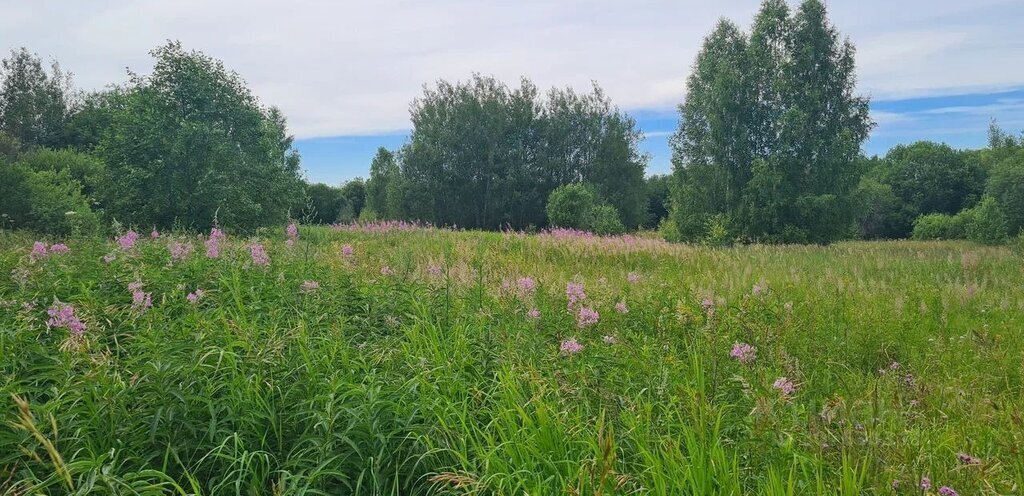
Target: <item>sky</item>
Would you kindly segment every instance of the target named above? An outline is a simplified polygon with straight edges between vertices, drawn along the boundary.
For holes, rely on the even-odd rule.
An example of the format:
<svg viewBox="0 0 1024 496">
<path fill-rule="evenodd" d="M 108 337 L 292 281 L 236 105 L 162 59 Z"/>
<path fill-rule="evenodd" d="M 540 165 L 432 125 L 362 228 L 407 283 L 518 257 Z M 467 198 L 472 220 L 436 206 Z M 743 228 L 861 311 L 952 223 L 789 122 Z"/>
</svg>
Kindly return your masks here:
<svg viewBox="0 0 1024 496">
<path fill-rule="evenodd" d="M 153 67 L 148 51 L 172 38 L 224 61 L 227 67 L 238 72 L 264 104 L 278 106 L 288 118 L 308 179 L 333 184 L 367 174 L 376 147 L 398 148 L 409 134 L 408 104 L 438 79 L 461 80 L 478 71 L 515 84 L 521 76 L 530 77 L 540 88 L 571 86 L 585 91 L 596 80 L 619 107 L 633 116 L 647 137 L 640 148 L 650 155 L 648 174 L 669 172 L 668 136 L 678 125 L 675 108 L 685 95 L 685 81 L 701 42 L 721 16 L 748 28 L 760 2 L 753 0 L 517 0 L 381 0 L 373 1 L 97 0 L 83 2 L 48 0 L 0 0 L 0 50 L 24 46 L 72 72 L 76 86 L 90 91 L 127 80 L 127 70 L 144 75 Z M 871 97 L 872 118 L 878 123 L 864 149 L 868 154 L 882 154 L 894 145 L 928 138 L 962 148 L 983 146 L 991 119 L 1010 132 L 1024 131 L 1024 40 L 1018 29 L 1024 22 L 1024 0 L 833 0 L 827 4 L 833 24 L 857 46 L 858 92 Z"/>
</svg>

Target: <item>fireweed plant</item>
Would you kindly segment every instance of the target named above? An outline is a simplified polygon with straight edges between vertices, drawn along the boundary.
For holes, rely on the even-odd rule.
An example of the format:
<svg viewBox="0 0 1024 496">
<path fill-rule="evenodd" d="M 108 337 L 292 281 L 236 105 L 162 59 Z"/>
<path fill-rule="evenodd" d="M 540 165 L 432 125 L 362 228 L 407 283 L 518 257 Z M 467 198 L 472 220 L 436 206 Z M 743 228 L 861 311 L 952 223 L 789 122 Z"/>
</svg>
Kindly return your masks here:
<svg viewBox="0 0 1024 496">
<path fill-rule="evenodd" d="M 1021 378 L 1024 359 L 1024 263 L 1008 249 L 944 242 L 857 242 L 827 246 L 698 248 L 637 236 L 601 237 L 578 231 L 554 230 L 535 235 L 452 231 L 408 223 L 385 222 L 326 227 L 284 226 L 258 238 L 225 233 L 138 235 L 133 230 L 109 240 L 40 240 L 21 234 L 0 234 L 0 355 L 0 490 L 7 494 L 619 494 L 694 495 L 1013 494 L 1024 486 L 1024 391 Z"/>
</svg>

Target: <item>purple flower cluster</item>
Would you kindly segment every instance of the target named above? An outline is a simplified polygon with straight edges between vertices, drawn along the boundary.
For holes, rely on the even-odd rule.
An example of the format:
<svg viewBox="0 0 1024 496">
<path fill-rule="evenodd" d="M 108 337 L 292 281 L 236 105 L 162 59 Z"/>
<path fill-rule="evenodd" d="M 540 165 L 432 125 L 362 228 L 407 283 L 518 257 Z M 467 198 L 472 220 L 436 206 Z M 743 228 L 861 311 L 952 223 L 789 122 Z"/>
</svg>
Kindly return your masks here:
<svg viewBox="0 0 1024 496">
<path fill-rule="evenodd" d="M 756 357 L 756 348 L 748 344 L 738 342 L 734 344 L 729 356 L 737 360 L 741 363 L 748 364 L 754 361 Z M 776 381 L 777 385 L 778 381 Z"/>
<path fill-rule="evenodd" d="M 531 319 L 536 320 L 540 318 L 541 316 L 540 310 L 536 308 L 532 308 L 527 312 L 527 316 Z"/>
<path fill-rule="evenodd" d="M 585 328 L 593 325 L 597 323 L 599 319 L 599 315 L 596 310 L 586 307 L 581 307 L 577 315 L 577 324 L 580 329 Z"/>
<path fill-rule="evenodd" d="M 342 245 L 341 251 L 342 255 L 347 258 L 353 256 L 354 254 L 354 250 L 352 246 L 347 244 L 343 246 Z"/>
<path fill-rule="evenodd" d="M 83 336 L 86 326 L 75 314 L 75 308 L 71 305 L 57 302 L 47 310 L 49 317 L 47 324 L 47 328 L 65 328 L 75 337 Z"/>
<path fill-rule="evenodd" d="M 171 258 L 173 262 L 181 261 L 187 258 L 193 252 L 193 245 L 189 242 L 183 242 L 173 241 L 168 246 Z"/>
<path fill-rule="evenodd" d="M 151 294 L 146 292 L 142 291 L 143 284 L 140 282 L 133 282 L 128 285 L 129 290 L 132 294 L 132 309 L 140 313 L 152 307 Z"/>
<path fill-rule="evenodd" d="M 66 244 L 58 243 L 48 247 L 46 243 L 39 241 L 35 241 L 29 255 L 29 257 L 32 262 L 45 258 L 49 255 L 52 254 L 60 255 L 67 254 L 70 250 Z"/>
<path fill-rule="evenodd" d="M 52 245 L 49 249 L 50 253 L 55 254 L 67 254 L 70 250 L 66 244 L 60 243 Z"/>
<path fill-rule="evenodd" d="M 256 243 L 250 245 L 250 252 L 252 263 L 257 266 L 268 266 L 270 263 L 270 258 L 262 244 Z"/>
<path fill-rule="evenodd" d="M 788 398 L 790 396 L 795 392 L 796 388 L 795 384 L 791 381 L 784 377 L 780 377 L 773 382 L 773 387 L 779 391 L 784 398 Z"/>
<path fill-rule="evenodd" d="M 186 299 L 190 304 L 196 304 L 205 295 L 205 291 L 201 289 L 196 289 L 195 291 L 187 294 Z"/>
<path fill-rule="evenodd" d="M 569 354 L 574 354 L 582 351 L 583 347 L 574 337 L 562 341 L 560 344 L 560 349 L 562 353 Z"/>
<path fill-rule="evenodd" d="M 140 236 L 138 233 L 132 230 L 130 230 L 122 235 L 116 238 L 116 242 L 121 249 L 126 251 L 132 249 L 135 245 Z"/>
<path fill-rule="evenodd" d="M 640 281 L 640 277 L 637 273 L 633 272 L 629 272 L 627 276 L 627 281 L 631 284 L 636 284 Z"/>
<path fill-rule="evenodd" d="M 345 224 L 334 224 L 330 227 L 336 231 L 364 232 L 365 233 L 384 233 L 392 231 L 407 231 L 423 229 L 433 229 L 428 225 L 411 222 L 390 220 L 388 221 L 364 222 L 356 222 Z"/>
<path fill-rule="evenodd" d="M 566 288 L 566 292 L 568 303 L 568 309 L 572 310 L 576 305 L 586 299 L 587 297 L 582 283 L 568 282 Z"/>
<path fill-rule="evenodd" d="M 427 269 L 427 273 L 433 277 L 441 277 L 443 274 L 442 268 L 437 265 L 430 265 Z"/>
<path fill-rule="evenodd" d="M 629 312 L 629 309 L 625 302 L 620 301 L 616 303 L 615 308 L 615 309 L 618 313 L 625 314 Z"/>
<path fill-rule="evenodd" d="M 294 222 L 290 222 L 286 228 L 286 237 L 287 235 L 286 245 L 290 248 L 294 247 L 299 238 L 299 234 L 297 226 Z"/>
<path fill-rule="evenodd" d="M 380 274 L 384 276 L 390 276 L 394 274 L 394 270 L 389 266 L 387 265 L 383 265 L 380 270 Z"/>
<path fill-rule="evenodd" d="M 222 230 L 218 228 L 212 228 L 209 238 L 204 243 L 206 250 L 206 256 L 209 258 L 219 258 L 220 254 L 220 244 L 227 237 Z"/>
</svg>

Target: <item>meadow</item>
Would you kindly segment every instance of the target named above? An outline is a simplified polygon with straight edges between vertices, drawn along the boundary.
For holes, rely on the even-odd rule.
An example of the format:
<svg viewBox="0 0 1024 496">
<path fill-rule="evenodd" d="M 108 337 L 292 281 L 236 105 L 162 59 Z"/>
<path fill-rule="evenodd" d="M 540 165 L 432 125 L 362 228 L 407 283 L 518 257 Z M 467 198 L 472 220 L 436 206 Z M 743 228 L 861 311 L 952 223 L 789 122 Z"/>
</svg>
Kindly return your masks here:
<svg viewBox="0 0 1024 496">
<path fill-rule="evenodd" d="M 40 240 L 24 234 L 0 234 L 0 489 L 6 494 L 406 494 L 568 495 L 1019 494 L 1024 483 L 1024 265 L 1013 249 L 958 242 L 852 242 L 821 246 L 698 247 L 633 236 L 599 237 L 562 229 L 541 234 L 461 232 L 390 223 L 264 231 L 257 236 L 129 233 L 114 239 Z"/>
</svg>

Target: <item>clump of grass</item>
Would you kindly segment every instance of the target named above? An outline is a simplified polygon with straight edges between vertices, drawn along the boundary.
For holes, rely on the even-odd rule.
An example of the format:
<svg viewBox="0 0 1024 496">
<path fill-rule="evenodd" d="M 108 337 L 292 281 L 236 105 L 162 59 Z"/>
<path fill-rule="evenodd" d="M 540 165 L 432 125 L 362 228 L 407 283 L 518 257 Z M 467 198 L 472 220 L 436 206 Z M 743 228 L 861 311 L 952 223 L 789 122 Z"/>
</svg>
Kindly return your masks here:
<svg viewBox="0 0 1024 496">
<path fill-rule="evenodd" d="M 864 242 L 818 247 L 689 248 L 641 238 L 458 232 L 408 225 L 346 229 L 305 227 L 265 238 L 218 238 L 215 258 L 206 241 L 180 234 L 126 241 L 70 239 L 57 252 L 41 251 L 23 234 L 0 234 L 0 317 L 0 393 L 10 401 L 0 409 L 0 489 L 11 494 L 266 494 L 865 494 L 916 493 L 922 476 L 964 494 L 1006 494 L 1024 485 L 1022 401 L 1022 259 L 1012 251 L 960 243 Z M 75 313 L 55 317 L 46 311 L 66 306 Z"/>
</svg>

